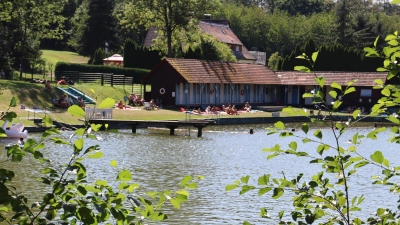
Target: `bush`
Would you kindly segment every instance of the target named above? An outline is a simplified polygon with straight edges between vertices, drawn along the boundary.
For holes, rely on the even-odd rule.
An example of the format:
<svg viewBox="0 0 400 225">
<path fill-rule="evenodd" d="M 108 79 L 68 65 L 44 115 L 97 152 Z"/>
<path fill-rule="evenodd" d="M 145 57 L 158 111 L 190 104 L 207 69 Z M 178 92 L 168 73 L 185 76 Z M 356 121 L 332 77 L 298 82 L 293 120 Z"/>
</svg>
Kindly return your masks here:
<svg viewBox="0 0 400 225">
<path fill-rule="evenodd" d="M 150 72 L 150 70 L 137 68 L 126 68 L 110 66 L 100 65 L 96 65 L 78 64 L 74 63 L 58 62 L 55 67 L 55 71 L 77 71 L 85 73 L 112 73 L 118 75 L 124 75 L 130 77 L 134 77 L 134 81 L 135 83 L 139 83 L 142 78 L 148 73 Z"/>
<path fill-rule="evenodd" d="M 53 126 L 53 122 L 49 115 L 45 115 L 43 119 L 44 126 L 49 127 L 42 135 L 40 139 L 27 139 L 23 146 L 19 144 L 10 146 L 7 150 L 7 158 L 3 157 L 0 163 L 0 190 L 1 194 L 0 205 L 0 216 L 2 224 L 29 224 L 34 225 L 49 224 L 146 224 L 150 222 L 164 221 L 169 217 L 161 211 L 168 205 L 178 209 L 187 201 L 190 194 L 189 191 L 197 188 L 197 181 L 201 180 L 204 176 L 185 176 L 175 190 L 167 190 L 147 192 L 139 191 L 139 185 L 132 180 L 132 172 L 118 165 L 117 161 L 109 160 L 109 169 L 119 174 L 114 180 L 97 180 L 88 182 L 87 175 L 91 172 L 86 163 L 88 158 L 93 159 L 103 158 L 104 154 L 101 150 L 101 146 L 97 144 L 88 147 L 87 140 L 100 138 L 95 133 L 101 129 L 102 124 L 90 124 L 85 118 L 85 111 L 77 105 L 73 105 L 67 109 L 72 116 L 80 117 L 85 120 L 86 127 L 77 129 L 69 135 L 65 136 Z M 25 174 L 18 172 L 18 165 L 22 164 L 23 157 L 42 165 L 38 172 L 42 175 L 37 180 L 47 187 L 37 192 L 39 198 L 44 200 L 32 199 L 13 186 L 11 181 L 16 177 L 18 181 L 12 182 L 24 182 Z M 49 140 L 59 145 L 55 149 L 71 150 L 67 154 L 72 156 L 64 163 L 54 162 L 44 156 L 41 151 Z M 8 110 L 12 107 L 16 107 L 17 98 L 13 97 L 6 112 L 0 116 L 0 120 L 12 122 L 17 119 L 17 113 Z M 99 105 L 97 109 L 111 108 L 114 104 L 115 100 L 107 98 Z M 5 131 L 0 127 L 0 138 L 6 137 Z M 37 185 L 37 183 L 26 183 L 25 185 Z M 16 168 L 15 172 L 8 168 Z"/>
<path fill-rule="evenodd" d="M 105 54 L 103 49 L 100 48 L 96 50 L 93 58 L 92 64 L 95 65 L 102 65 L 104 64 L 103 59 L 105 58 Z"/>
</svg>

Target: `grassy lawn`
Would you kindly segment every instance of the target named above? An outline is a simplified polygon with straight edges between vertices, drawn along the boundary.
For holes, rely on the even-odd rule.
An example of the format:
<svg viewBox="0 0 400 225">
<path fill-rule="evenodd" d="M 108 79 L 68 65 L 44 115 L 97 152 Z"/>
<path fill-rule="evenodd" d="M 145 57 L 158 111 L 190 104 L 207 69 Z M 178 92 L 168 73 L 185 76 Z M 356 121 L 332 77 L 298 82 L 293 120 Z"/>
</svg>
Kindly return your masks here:
<svg viewBox="0 0 400 225">
<path fill-rule="evenodd" d="M 23 72 L 23 78 L 26 79 L 32 79 L 30 78 L 39 79 L 51 79 L 49 75 L 53 74 L 54 77 L 54 72 L 57 62 L 65 62 L 74 63 L 87 64 L 87 63 L 89 59 L 88 57 L 81 56 L 74 52 L 67 51 L 45 50 L 41 50 L 43 54 L 42 54 L 41 58 L 45 59 L 46 61 L 46 75 L 47 76 L 43 77 L 43 74 L 33 74 L 33 77 L 29 69 L 25 69 L 27 70 Z M 52 68 L 53 72 L 51 73 L 49 70 L 48 66 L 49 62 L 53 64 Z"/>
<path fill-rule="evenodd" d="M 49 115 L 56 120 L 62 122 L 66 122 L 72 124 L 81 124 L 78 118 L 71 116 L 66 109 L 54 108 L 51 103 L 52 98 L 58 98 L 62 95 L 61 91 L 56 89 L 56 85 L 52 83 L 53 93 L 49 93 L 44 90 L 44 84 L 24 82 L 25 81 L 18 81 L 0 80 L 1 94 L 0 111 L 6 111 L 11 100 L 14 96 L 18 98 L 17 107 L 11 108 L 11 111 L 15 111 L 17 114 L 19 119 L 26 125 L 33 125 L 33 122 L 28 119 L 41 118 L 46 114 L 42 113 L 35 113 L 20 109 L 20 105 L 23 104 L 30 110 L 35 104 L 40 108 L 52 111 Z M 179 107 L 168 107 L 160 110 L 145 110 L 141 107 L 140 110 L 123 110 L 117 109 L 113 110 L 113 119 L 134 120 L 183 120 L 187 118 L 186 114 L 179 111 Z M 117 86 L 113 87 L 101 86 L 98 84 L 77 84 L 73 86 L 80 90 L 97 101 L 97 105 L 106 98 L 111 98 L 117 101 L 130 93 L 130 87 Z M 259 112 L 257 113 L 244 113 L 235 116 L 227 115 L 221 117 L 270 117 L 272 113 L 266 112 Z M 210 119 L 214 116 L 208 115 L 200 116 L 196 115 L 190 115 L 190 119 Z M 95 107 L 95 105 L 87 105 L 90 107 Z"/>
<path fill-rule="evenodd" d="M 43 50 L 42 51 L 43 53 L 42 58 L 45 59 L 47 63 L 53 63 L 53 68 L 55 67 L 56 63 L 60 61 L 72 63 L 80 63 L 85 64 L 88 62 L 89 58 L 78 55 L 78 53 L 67 51 L 44 50 Z"/>
</svg>

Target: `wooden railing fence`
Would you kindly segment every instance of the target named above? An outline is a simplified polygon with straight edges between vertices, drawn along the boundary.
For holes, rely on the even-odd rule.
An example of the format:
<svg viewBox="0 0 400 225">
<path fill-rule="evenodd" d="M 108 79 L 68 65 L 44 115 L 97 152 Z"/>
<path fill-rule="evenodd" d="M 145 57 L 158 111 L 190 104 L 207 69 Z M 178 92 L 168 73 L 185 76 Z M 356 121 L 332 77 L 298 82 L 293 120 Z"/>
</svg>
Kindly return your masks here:
<svg viewBox="0 0 400 225">
<path fill-rule="evenodd" d="M 112 86 L 117 85 L 133 85 L 133 81 L 134 81 L 133 77 L 129 77 L 124 75 L 119 75 L 107 73 L 82 73 L 78 71 L 56 71 L 55 74 L 55 80 L 58 81 L 62 79 L 69 80 L 76 82 L 91 83 L 98 82 L 103 86 L 108 85 Z"/>
</svg>

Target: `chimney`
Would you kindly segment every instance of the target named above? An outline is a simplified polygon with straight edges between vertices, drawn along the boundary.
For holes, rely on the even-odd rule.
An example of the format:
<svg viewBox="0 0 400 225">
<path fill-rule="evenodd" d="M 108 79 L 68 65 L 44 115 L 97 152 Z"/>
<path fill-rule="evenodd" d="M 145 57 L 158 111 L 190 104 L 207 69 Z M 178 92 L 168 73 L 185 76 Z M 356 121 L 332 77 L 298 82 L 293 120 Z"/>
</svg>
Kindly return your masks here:
<svg viewBox="0 0 400 225">
<path fill-rule="evenodd" d="M 211 20 L 211 14 L 204 14 L 204 19 L 207 20 Z"/>
</svg>

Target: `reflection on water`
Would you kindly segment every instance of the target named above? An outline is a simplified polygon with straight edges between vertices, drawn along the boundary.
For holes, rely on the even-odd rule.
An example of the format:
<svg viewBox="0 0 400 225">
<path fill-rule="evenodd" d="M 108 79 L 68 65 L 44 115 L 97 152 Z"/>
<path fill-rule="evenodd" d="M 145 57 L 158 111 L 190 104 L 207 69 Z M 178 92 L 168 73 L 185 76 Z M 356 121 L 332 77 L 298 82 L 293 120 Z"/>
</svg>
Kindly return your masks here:
<svg viewBox="0 0 400 225">
<path fill-rule="evenodd" d="M 256 185 L 258 176 L 269 173 L 275 176 L 282 176 L 281 172 L 285 170 L 285 176 L 291 179 L 301 172 L 306 179 L 321 168 L 317 165 L 308 163 L 306 159 L 292 156 L 279 157 L 266 161 L 267 154 L 260 151 L 265 147 L 272 147 L 278 142 L 285 150 L 291 141 L 298 140 L 298 151 L 304 151 L 315 156 L 316 144 L 309 143 L 305 145 L 298 139 L 292 137 L 279 139 L 277 135 L 267 136 L 266 128 L 271 125 L 265 124 L 258 125 L 212 126 L 205 129 L 202 138 L 197 138 L 196 130 L 189 131 L 185 129 L 176 130 L 175 136 L 169 136 L 169 130 L 163 129 L 139 129 L 135 135 L 126 130 L 119 133 L 101 133 L 102 139 L 100 144 L 105 155 L 103 159 L 87 159 L 85 163 L 87 167 L 89 180 L 100 179 L 114 180 L 117 174 L 108 163 L 112 158 L 118 162 L 120 168 L 130 169 L 134 175 L 134 181 L 140 184 L 140 194 L 153 190 L 177 189 L 181 179 L 186 175 L 205 175 L 205 179 L 200 181 L 198 190 L 192 191 L 189 202 L 184 204 L 181 210 L 176 210 L 167 206 L 166 212 L 169 216 L 169 220 L 162 224 L 242 224 L 245 219 L 257 225 L 262 222 L 268 224 L 272 221 L 260 218 L 258 214 L 260 207 L 265 207 L 270 211 L 270 215 L 274 216 L 283 209 L 287 210 L 291 208 L 290 200 L 290 193 L 284 195 L 284 201 L 273 200 L 268 193 L 262 197 L 257 197 L 257 193 L 248 193 L 243 196 L 239 196 L 238 191 L 225 192 L 225 186 L 245 175 L 251 175 L 250 183 Z M 367 195 L 367 201 L 363 206 L 364 211 L 362 215 L 367 216 L 376 207 L 390 206 L 395 207 L 397 198 L 381 186 L 377 187 L 371 187 L 369 179 L 370 175 L 381 173 L 375 167 L 367 166 L 350 179 L 350 187 L 358 194 L 363 193 Z M 6 164 L 23 175 L 25 180 L 17 180 L 16 185 L 35 199 L 42 195 L 43 185 L 23 185 L 39 175 L 37 171 L 43 166 L 30 159 L 24 159 L 24 164 Z M 358 148 L 361 154 L 368 157 L 376 150 L 381 150 L 393 165 L 400 165 L 399 159 L 396 155 L 396 145 L 385 142 L 384 138 L 379 141 L 368 140 Z M 66 163 L 69 158 L 72 150 L 60 145 L 55 145 L 48 143 L 44 154 L 56 164 Z M 345 147 L 350 145 L 345 142 L 350 139 L 355 132 L 364 133 L 369 132 L 371 128 L 360 128 L 356 130 L 350 130 L 341 140 L 341 144 Z M 324 130 L 324 140 L 333 142 L 332 134 L 328 130 Z M 248 128 L 253 128 L 255 133 L 250 136 Z M 39 134 L 32 134 L 31 138 L 39 138 Z M 98 142 L 88 141 L 87 146 Z M 6 140 L 0 140 L 0 144 L 6 144 Z M 304 134 L 300 131 L 296 131 L 300 135 Z M 71 133 L 65 132 L 66 137 Z M 5 153 L 0 157 L 4 159 Z M 309 136 L 313 133 L 311 129 Z"/>
</svg>

